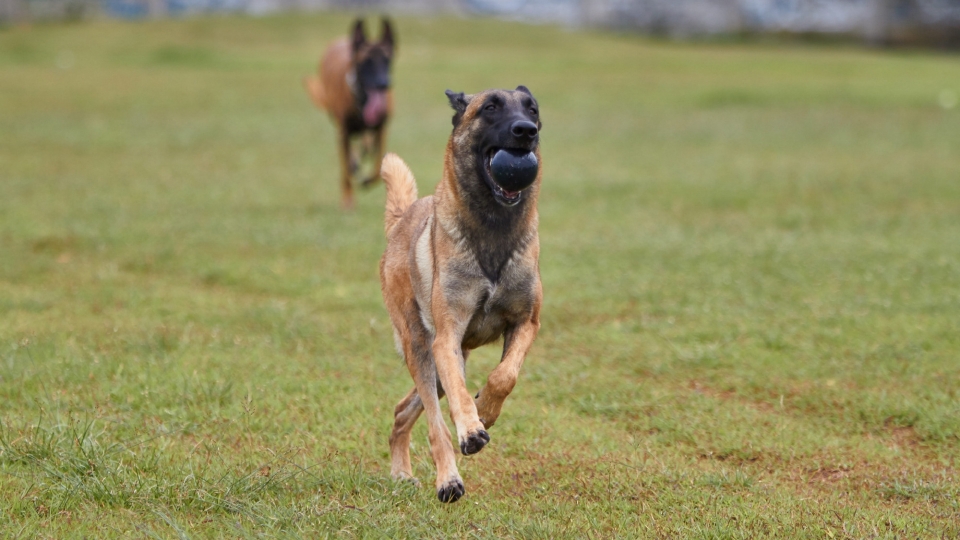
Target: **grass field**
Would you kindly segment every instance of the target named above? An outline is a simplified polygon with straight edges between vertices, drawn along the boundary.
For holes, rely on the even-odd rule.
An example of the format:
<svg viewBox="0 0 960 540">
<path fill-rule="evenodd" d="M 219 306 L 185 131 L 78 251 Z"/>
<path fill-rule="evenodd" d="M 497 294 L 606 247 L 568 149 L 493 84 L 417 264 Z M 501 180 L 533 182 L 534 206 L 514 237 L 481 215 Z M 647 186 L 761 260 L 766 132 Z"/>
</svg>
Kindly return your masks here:
<svg viewBox="0 0 960 540">
<path fill-rule="evenodd" d="M 394 405 L 412 385 L 395 351 L 376 272 L 382 239 L 382 187 L 360 195 L 356 213 L 339 211 L 332 127 L 310 104 L 300 85 L 327 41 L 347 31 L 346 14 L 42 26 L 0 30 L 0 536 L 11 538 L 485 537 L 490 538 L 956 538 L 960 531 L 960 111 L 938 106 L 938 95 L 960 91 L 960 65 L 954 55 L 778 43 L 681 44 L 487 21 L 400 18 L 395 115 L 388 146 L 409 161 L 425 194 L 437 183 L 451 115 L 442 91 L 528 85 L 542 104 L 545 178 L 540 205 L 544 303 L 541 334 L 484 452 L 459 461 L 468 494 L 454 506 L 437 503 L 424 423 L 415 429 L 413 459 L 422 487 L 390 481 L 387 442 Z M 476 390 L 499 358 L 497 346 L 471 355 L 467 383 Z"/>
</svg>

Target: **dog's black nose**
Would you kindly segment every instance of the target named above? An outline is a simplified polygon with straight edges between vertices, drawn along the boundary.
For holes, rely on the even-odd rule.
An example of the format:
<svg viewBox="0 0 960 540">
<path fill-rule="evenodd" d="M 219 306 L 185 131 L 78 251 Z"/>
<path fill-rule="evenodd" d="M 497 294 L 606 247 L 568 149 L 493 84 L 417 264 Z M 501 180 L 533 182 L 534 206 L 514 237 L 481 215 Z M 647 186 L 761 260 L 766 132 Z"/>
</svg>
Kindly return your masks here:
<svg viewBox="0 0 960 540">
<path fill-rule="evenodd" d="M 511 126 L 511 132 L 515 137 L 522 138 L 533 139 L 538 133 L 537 125 L 532 122 L 524 120 L 514 122 Z"/>
</svg>

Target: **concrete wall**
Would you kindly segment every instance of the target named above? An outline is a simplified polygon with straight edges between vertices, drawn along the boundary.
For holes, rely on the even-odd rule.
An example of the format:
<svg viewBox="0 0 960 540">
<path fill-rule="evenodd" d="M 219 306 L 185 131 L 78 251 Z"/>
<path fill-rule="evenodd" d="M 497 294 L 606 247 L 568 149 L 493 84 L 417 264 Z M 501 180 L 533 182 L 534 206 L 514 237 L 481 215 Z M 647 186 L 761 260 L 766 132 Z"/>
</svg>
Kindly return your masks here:
<svg viewBox="0 0 960 540">
<path fill-rule="evenodd" d="M 875 43 L 947 43 L 960 36 L 960 0 L 585 0 L 583 23 L 594 26 L 628 29 L 679 37 L 744 33 L 784 33 L 858 36 Z"/>
<path fill-rule="evenodd" d="M 291 10 L 312 11 L 335 8 L 349 10 L 411 14 L 448 14 L 492 16 L 516 20 L 636 31 L 681 38 L 726 34 L 761 33 L 827 34 L 857 36 L 874 43 L 960 44 L 960 0 L 0 0 L 0 21 L 15 21 L 30 17 L 41 18 L 73 17 L 95 13 L 128 18 L 155 17 L 218 11 L 235 11 L 258 15 Z"/>
</svg>

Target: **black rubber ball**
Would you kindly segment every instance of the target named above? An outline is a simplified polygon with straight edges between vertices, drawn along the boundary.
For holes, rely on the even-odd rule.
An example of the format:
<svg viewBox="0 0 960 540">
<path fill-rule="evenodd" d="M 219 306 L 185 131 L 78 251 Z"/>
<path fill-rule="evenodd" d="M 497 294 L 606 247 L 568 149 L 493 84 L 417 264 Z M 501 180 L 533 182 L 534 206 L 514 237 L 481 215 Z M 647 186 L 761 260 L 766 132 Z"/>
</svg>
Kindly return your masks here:
<svg viewBox="0 0 960 540">
<path fill-rule="evenodd" d="M 513 192 L 520 191 L 530 186 L 536 179 L 539 166 L 536 155 L 532 152 L 522 150 L 500 149 L 493 156 L 490 163 L 491 174 L 495 182 L 503 189 Z"/>
</svg>

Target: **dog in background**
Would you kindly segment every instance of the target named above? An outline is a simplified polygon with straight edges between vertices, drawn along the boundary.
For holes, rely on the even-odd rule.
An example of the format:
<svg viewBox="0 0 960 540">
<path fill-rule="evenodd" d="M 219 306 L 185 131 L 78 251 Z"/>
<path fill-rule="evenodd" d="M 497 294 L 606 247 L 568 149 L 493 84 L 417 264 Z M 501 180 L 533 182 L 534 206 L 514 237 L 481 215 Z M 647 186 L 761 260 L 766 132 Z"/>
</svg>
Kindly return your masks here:
<svg viewBox="0 0 960 540">
<path fill-rule="evenodd" d="M 505 399 L 515 386 L 522 363 L 539 330 L 542 289 L 540 280 L 537 199 L 541 181 L 539 142 L 540 119 L 537 101 L 525 86 L 512 91 L 490 90 L 471 95 L 446 91 L 454 111 L 454 127 L 446 148 L 442 178 L 433 195 L 418 199 L 414 175 L 398 156 L 389 153 L 384 159 L 382 171 L 387 193 L 385 224 L 387 244 L 380 266 L 382 294 L 394 328 L 395 342 L 416 385 L 397 405 L 390 441 L 392 477 L 399 479 L 413 478 L 409 450 L 411 430 L 418 417 L 426 411 L 432 457 L 437 469 L 436 491 L 442 502 L 456 502 L 466 491 L 456 465 L 451 438 L 438 402 L 446 393 L 461 452 L 466 455 L 477 453 L 491 440 L 487 430 L 496 422 Z M 465 364 L 471 350 L 504 337 L 502 359 L 474 398 L 465 385 Z"/>
<path fill-rule="evenodd" d="M 373 173 L 362 181 L 364 188 L 376 183 L 381 166 L 386 126 L 392 111 L 392 97 L 390 89 L 390 68 L 396 49 L 395 37 L 389 20 L 383 18 L 380 41 L 374 43 L 367 40 L 362 18 L 356 20 L 350 37 L 337 40 L 330 45 L 321 58 L 317 75 L 305 77 L 304 83 L 311 98 L 317 107 L 327 112 L 338 129 L 338 148 L 341 172 L 342 205 L 346 208 L 353 208 L 353 176 L 359 168 L 360 157 L 353 154 L 352 141 L 359 136 L 362 140 L 363 155 L 372 155 Z"/>
</svg>

